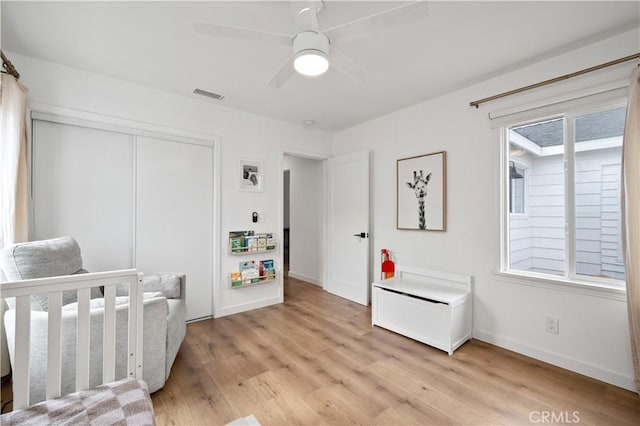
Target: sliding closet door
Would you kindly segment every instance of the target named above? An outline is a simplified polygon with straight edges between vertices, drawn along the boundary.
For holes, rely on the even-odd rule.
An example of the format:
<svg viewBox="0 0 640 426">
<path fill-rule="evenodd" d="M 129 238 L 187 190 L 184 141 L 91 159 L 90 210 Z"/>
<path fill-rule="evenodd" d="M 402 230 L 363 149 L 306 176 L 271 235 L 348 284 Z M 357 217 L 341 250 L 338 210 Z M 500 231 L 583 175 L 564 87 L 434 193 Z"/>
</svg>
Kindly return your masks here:
<svg viewBox="0 0 640 426">
<path fill-rule="evenodd" d="M 137 173 L 136 263 L 137 269 L 146 273 L 159 272 L 185 272 L 187 277 L 187 319 L 195 319 L 212 315 L 212 275 L 213 249 L 212 244 L 213 190 L 213 147 L 209 146 L 144 137 L 137 137 L 136 163 Z"/>
<path fill-rule="evenodd" d="M 39 120 L 33 120 L 33 161 L 34 239 L 44 239 L 68 235 L 74 237 L 80 245 L 85 269 L 95 271 L 129 268 L 133 266 L 133 166 L 133 136 L 125 134 Z"/>
</svg>

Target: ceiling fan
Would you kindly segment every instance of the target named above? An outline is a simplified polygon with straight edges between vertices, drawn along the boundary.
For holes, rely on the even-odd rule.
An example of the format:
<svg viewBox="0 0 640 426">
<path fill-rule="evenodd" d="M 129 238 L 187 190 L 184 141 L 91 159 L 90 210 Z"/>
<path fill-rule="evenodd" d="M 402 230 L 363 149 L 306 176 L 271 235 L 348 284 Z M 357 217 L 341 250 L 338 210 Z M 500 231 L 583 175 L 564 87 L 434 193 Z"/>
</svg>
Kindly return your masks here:
<svg viewBox="0 0 640 426">
<path fill-rule="evenodd" d="M 296 27 L 296 33 L 290 35 L 225 25 L 196 22 L 193 25 L 195 32 L 206 35 L 264 41 L 292 47 L 292 54 L 276 73 L 267 86 L 281 88 L 290 77 L 294 71 L 307 76 L 317 76 L 323 74 L 330 66 L 358 83 L 364 82 L 364 71 L 350 59 L 335 49 L 335 45 L 367 36 L 367 34 L 378 29 L 423 18 L 427 15 L 427 1 L 416 1 L 403 4 L 390 9 L 345 23 L 321 30 L 319 29 L 317 17 L 324 7 L 324 2 L 316 0 L 290 2 L 290 8 Z"/>
</svg>

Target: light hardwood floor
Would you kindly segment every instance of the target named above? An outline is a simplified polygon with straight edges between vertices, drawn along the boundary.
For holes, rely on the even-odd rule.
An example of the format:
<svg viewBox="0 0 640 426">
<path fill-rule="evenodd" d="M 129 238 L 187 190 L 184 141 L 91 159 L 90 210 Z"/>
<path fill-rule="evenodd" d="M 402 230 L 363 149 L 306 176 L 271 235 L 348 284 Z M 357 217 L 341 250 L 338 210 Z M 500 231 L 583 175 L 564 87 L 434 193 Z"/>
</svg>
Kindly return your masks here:
<svg viewBox="0 0 640 426">
<path fill-rule="evenodd" d="M 511 425 L 544 424 L 543 419 L 565 424 L 640 425 L 640 398 L 633 393 L 476 340 L 468 342 L 455 352 L 453 356 L 388 331 L 370 325 L 370 309 L 331 295 L 316 286 L 290 278 L 285 281 L 285 303 L 228 317 L 188 324 L 186 337 L 165 387 L 152 395 L 158 424 L 200 424 L 215 425 L 253 414 L 261 424 L 291 424 L 308 425 L 331 424 L 439 424 L 507 424 Z"/>
</svg>

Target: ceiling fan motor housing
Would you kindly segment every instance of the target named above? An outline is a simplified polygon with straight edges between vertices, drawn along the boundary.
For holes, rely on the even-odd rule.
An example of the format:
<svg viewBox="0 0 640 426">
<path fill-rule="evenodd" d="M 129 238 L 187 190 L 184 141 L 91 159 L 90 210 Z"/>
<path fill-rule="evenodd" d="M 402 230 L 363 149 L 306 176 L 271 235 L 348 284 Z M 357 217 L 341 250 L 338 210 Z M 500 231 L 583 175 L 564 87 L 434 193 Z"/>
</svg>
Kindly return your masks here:
<svg viewBox="0 0 640 426">
<path fill-rule="evenodd" d="M 313 51 L 320 52 L 326 56 L 329 54 L 329 45 L 330 45 L 328 37 L 324 34 L 313 31 L 303 31 L 296 35 L 293 40 L 293 45 L 294 55 L 297 56 L 306 51 Z"/>
</svg>

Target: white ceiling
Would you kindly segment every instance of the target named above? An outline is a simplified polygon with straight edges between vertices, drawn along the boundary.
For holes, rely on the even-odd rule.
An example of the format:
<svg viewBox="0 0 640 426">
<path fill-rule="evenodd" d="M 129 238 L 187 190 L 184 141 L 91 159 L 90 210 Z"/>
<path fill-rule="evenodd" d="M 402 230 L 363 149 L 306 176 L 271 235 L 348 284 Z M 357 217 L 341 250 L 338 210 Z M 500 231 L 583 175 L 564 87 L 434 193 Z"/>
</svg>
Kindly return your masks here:
<svg viewBox="0 0 640 426">
<path fill-rule="evenodd" d="M 320 129 L 335 131 L 420 102 L 561 52 L 638 26 L 640 21 L 640 2 L 589 1 L 551 2 L 429 2 L 427 18 L 372 32 L 365 38 L 341 45 L 341 50 L 366 71 L 366 82 L 360 85 L 331 69 L 321 77 L 311 78 L 295 75 L 280 89 L 266 88 L 267 83 L 291 54 L 289 47 L 255 41 L 208 37 L 194 33 L 193 21 L 230 25 L 288 34 L 295 32 L 288 3 L 279 1 L 187 2 L 20 2 L 2 1 L 2 49 L 192 97 L 196 87 L 226 95 L 223 105 L 296 123 L 312 119 Z M 369 15 L 399 5 L 392 1 L 326 1 L 319 18 L 321 29 Z"/>
</svg>

